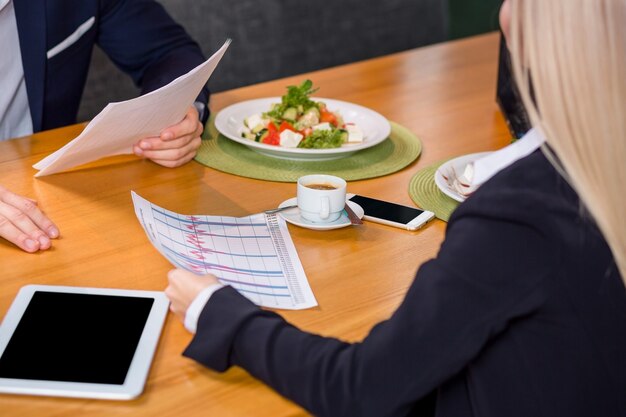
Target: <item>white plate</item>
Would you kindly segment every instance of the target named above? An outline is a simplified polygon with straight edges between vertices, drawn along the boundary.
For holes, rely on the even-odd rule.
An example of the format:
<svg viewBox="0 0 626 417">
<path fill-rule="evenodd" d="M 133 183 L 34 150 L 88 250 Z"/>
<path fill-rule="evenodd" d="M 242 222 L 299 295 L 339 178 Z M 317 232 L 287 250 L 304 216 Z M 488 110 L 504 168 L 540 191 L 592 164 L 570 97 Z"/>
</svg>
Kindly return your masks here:
<svg viewBox="0 0 626 417">
<path fill-rule="evenodd" d="M 468 163 L 473 162 L 491 153 L 492 152 L 483 152 L 460 156 L 448 161 L 441 165 L 436 171 L 434 175 L 435 183 L 442 192 L 449 197 L 462 203 L 467 197 L 457 192 L 453 185 L 453 179 L 458 176 L 462 175 Z"/>
<path fill-rule="evenodd" d="M 351 223 L 345 211 L 344 210 L 338 220 L 328 223 L 316 223 L 305 219 L 300 216 L 300 212 L 298 207 L 291 208 L 278 213 L 287 221 L 297 226 L 317 230 L 329 230 L 341 228 L 351 225 Z M 363 209 L 357 204 L 351 201 L 345 201 L 360 219 L 363 217 L 364 213 Z M 279 208 L 297 204 L 297 198 L 294 197 L 283 202 L 278 206 Z"/>
<path fill-rule="evenodd" d="M 241 132 L 244 126 L 244 119 L 252 115 L 267 112 L 273 103 L 281 103 L 281 97 L 272 97 L 245 101 L 226 107 L 217 114 L 215 120 L 215 126 L 220 133 L 232 140 L 242 144 L 259 153 L 278 158 L 300 160 L 328 160 L 346 157 L 356 152 L 376 145 L 383 141 L 389 136 L 391 129 L 389 121 L 377 112 L 362 106 L 337 100 L 314 97 L 313 100 L 324 102 L 330 111 L 337 112 L 342 116 L 345 122 L 353 123 L 361 129 L 364 135 L 363 143 L 356 144 L 346 144 L 339 148 L 329 149 L 314 149 L 288 148 L 260 143 L 241 137 Z"/>
</svg>

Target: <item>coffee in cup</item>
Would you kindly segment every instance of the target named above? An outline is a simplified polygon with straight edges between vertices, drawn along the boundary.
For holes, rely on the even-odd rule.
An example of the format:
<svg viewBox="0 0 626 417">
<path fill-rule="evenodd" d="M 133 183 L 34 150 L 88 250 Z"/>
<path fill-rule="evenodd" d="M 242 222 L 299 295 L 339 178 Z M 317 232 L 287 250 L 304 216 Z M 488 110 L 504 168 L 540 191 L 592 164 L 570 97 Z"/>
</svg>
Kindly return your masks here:
<svg viewBox="0 0 626 417">
<path fill-rule="evenodd" d="M 335 176 L 319 174 L 304 176 L 298 179 L 297 188 L 297 203 L 300 210 L 301 217 L 309 221 L 317 223 L 328 223 L 337 220 L 340 216 L 345 207 L 346 195 L 346 181 L 341 178 Z"/>
<path fill-rule="evenodd" d="M 333 184 L 325 183 L 315 183 L 313 184 L 307 184 L 306 187 L 308 188 L 320 190 L 335 190 L 333 189 L 339 188 Z"/>
</svg>

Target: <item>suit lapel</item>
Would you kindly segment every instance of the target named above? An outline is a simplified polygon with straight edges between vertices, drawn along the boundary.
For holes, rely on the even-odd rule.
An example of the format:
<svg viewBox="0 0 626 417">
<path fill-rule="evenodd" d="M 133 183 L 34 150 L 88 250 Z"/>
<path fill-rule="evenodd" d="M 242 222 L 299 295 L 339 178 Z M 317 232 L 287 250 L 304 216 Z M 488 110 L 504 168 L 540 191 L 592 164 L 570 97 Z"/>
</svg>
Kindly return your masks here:
<svg viewBox="0 0 626 417">
<path fill-rule="evenodd" d="M 34 132 L 40 131 L 42 127 L 43 108 L 45 88 L 45 76 L 47 60 L 46 55 L 46 0 L 13 0 L 18 30 L 20 47 L 27 91 Z"/>
</svg>

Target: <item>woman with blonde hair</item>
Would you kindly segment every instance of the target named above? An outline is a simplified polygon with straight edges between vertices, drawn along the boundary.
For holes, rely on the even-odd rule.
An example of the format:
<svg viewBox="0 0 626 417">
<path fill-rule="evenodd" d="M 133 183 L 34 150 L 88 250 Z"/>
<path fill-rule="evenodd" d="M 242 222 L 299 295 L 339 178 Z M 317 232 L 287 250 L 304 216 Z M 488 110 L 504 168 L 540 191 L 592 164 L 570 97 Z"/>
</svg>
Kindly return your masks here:
<svg viewBox="0 0 626 417">
<path fill-rule="evenodd" d="M 535 127 L 546 135 L 546 147 L 513 164 L 489 180 L 452 215 L 439 255 L 421 266 L 402 304 L 392 317 L 376 326 L 362 342 L 352 344 L 299 331 L 272 312 L 260 310 L 229 286 L 221 287 L 212 275 L 201 277 L 179 270 L 170 273 L 167 291 L 173 311 L 184 317 L 186 326 L 196 334 L 184 354 L 219 372 L 238 365 L 317 416 L 422 416 L 553 417 L 626 416 L 626 220 L 622 187 L 626 182 L 626 0 L 506 0 L 501 15 L 503 30 L 508 33 L 518 85 Z"/>
</svg>

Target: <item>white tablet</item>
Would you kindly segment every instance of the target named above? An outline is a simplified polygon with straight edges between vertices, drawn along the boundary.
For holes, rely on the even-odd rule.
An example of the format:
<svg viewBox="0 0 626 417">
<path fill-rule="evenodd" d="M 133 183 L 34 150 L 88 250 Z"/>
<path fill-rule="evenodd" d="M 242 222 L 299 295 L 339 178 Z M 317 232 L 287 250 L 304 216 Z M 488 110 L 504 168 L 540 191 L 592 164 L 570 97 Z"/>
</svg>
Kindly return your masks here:
<svg viewBox="0 0 626 417">
<path fill-rule="evenodd" d="M 29 285 L 21 289 L 5 317 L 0 328 L 0 392 L 5 393 L 62 396 L 109 399 L 133 399 L 142 392 L 170 303 L 163 292 L 36 285 Z"/>
</svg>

